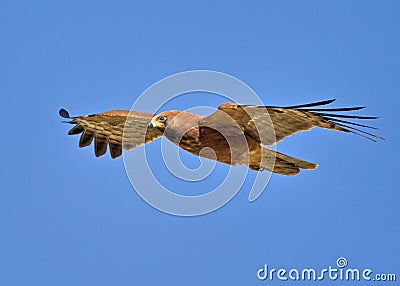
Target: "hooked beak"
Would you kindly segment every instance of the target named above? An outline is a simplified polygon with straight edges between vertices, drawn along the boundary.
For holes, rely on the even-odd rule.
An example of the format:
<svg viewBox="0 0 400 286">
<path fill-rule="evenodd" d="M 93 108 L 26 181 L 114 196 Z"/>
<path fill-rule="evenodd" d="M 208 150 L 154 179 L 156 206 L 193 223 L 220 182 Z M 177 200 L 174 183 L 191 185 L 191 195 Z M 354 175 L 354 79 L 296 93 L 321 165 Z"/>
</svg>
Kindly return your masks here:
<svg viewBox="0 0 400 286">
<path fill-rule="evenodd" d="M 149 123 L 148 124 L 148 128 L 153 128 L 153 123 L 151 122 Z"/>
</svg>

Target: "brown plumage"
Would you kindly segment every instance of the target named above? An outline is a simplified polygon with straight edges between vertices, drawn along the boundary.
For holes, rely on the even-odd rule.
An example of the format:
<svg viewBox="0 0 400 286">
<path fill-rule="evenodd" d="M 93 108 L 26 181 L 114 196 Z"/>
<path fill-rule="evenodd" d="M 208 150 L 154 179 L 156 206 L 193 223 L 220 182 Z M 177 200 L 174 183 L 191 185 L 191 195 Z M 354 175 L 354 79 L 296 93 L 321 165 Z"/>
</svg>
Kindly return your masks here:
<svg viewBox="0 0 400 286">
<path fill-rule="evenodd" d="M 265 169 L 284 175 L 297 175 L 301 169 L 315 169 L 318 165 L 298 159 L 267 149 L 265 145 L 271 145 L 295 133 L 317 127 L 356 134 L 373 141 L 384 138 L 353 127 L 376 129 L 376 128 L 349 121 L 342 119 L 376 119 L 376 117 L 357 116 L 332 113 L 360 110 L 365 107 L 337 108 L 314 108 L 334 102 L 329 100 L 319 102 L 294 106 L 284 107 L 240 105 L 233 103 L 227 103 L 220 105 L 214 113 L 208 116 L 202 116 L 186 112 L 175 110 L 163 112 L 155 115 L 144 112 L 131 112 L 123 110 L 115 110 L 93 115 L 74 117 L 70 117 L 66 110 L 60 109 L 60 115 L 65 118 L 70 118 L 69 123 L 76 125 L 68 132 L 69 135 L 82 134 L 79 143 L 79 147 L 84 147 L 90 145 L 94 139 L 95 154 L 97 157 L 105 154 L 108 146 L 112 158 L 120 157 L 123 148 L 128 150 L 140 145 L 146 144 L 163 135 L 175 144 L 187 151 L 197 155 L 232 165 L 247 165 L 250 169 L 258 171 Z"/>
</svg>

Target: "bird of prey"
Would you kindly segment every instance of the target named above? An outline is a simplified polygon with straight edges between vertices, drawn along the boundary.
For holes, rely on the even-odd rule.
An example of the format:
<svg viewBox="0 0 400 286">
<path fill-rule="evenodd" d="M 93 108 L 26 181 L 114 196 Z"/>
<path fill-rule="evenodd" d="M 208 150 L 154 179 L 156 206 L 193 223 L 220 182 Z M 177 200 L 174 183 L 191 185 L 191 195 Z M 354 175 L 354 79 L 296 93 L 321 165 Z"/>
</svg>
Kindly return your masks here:
<svg viewBox="0 0 400 286">
<path fill-rule="evenodd" d="M 193 154 L 232 165 L 245 165 L 252 170 L 261 171 L 265 169 L 283 175 L 297 175 L 301 169 L 311 170 L 317 168 L 316 164 L 292 157 L 266 148 L 266 146 L 271 145 L 295 133 L 317 127 L 356 134 L 373 141 L 384 138 L 365 131 L 365 128 L 372 129 L 376 128 L 350 121 L 356 119 L 376 119 L 376 117 L 343 114 L 343 112 L 360 110 L 365 107 L 329 108 L 320 107 L 331 103 L 335 100 L 326 100 L 318 102 L 284 107 L 244 105 L 233 103 L 222 103 L 215 112 L 208 116 L 202 116 L 178 110 L 162 112 L 158 114 L 121 110 L 114 110 L 85 116 L 71 117 L 65 109 L 60 109 L 59 114 L 64 118 L 71 119 L 67 122 L 76 125 L 67 133 L 70 135 L 81 134 L 79 147 L 89 146 L 94 139 L 94 148 L 96 157 L 104 155 L 108 146 L 112 158 L 118 158 L 122 153 L 122 149 L 129 150 L 133 148 L 150 142 L 161 136 L 165 136 L 176 145 Z"/>
</svg>

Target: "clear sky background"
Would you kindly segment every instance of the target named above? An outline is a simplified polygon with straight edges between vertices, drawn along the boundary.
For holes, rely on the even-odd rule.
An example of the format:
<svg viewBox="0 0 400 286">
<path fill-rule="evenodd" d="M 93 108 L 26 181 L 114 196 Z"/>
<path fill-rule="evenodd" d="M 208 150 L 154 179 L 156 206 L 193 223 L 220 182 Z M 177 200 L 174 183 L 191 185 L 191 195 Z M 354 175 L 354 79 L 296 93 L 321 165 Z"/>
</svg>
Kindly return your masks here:
<svg viewBox="0 0 400 286">
<path fill-rule="evenodd" d="M 375 272 L 400 274 L 400 247 L 398 162 L 399 158 L 400 34 L 399 1 L 202 1 L 198 2 L 174 1 L 137 3 L 130 1 L 6 1 L 0 3 L 0 53 L 2 144 L 2 167 L 0 199 L 0 285 L 276 285 L 276 282 L 257 280 L 256 271 L 266 263 L 272 267 L 297 268 L 312 267 L 319 269 L 335 265 L 338 257 L 345 256 L 351 267 L 370 268 Z M 194 69 L 210 69 L 230 74 L 247 83 L 268 105 L 289 105 L 336 98 L 335 106 L 366 105 L 365 115 L 377 115 L 382 118 L 372 124 L 388 130 L 382 134 L 388 140 L 374 144 L 357 136 L 322 130 L 300 133 L 278 144 L 278 150 L 319 164 L 317 171 L 305 171 L 295 177 L 273 176 L 265 192 L 253 203 L 247 202 L 250 183 L 226 206 L 206 216 L 185 218 L 164 214 L 145 203 L 133 190 L 125 172 L 122 159 L 95 158 L 93 148 L 78 149 L 78 137 L 66 136 L 69 126 L 62 124 L 57 109 L 65 107 L 74 115 L 90 114 L 113 109 L 129 109 L 135 99 L 153 83 L 171 74 Z M 189 107 L 195 103 L 216 106 L 225 101 L 219 97 L 198 96 L 180 98 L 177 107 Z M 190 195 L 197 192 L 196 186 L 186 187 L 176 184 L 176 192 Z M 324 281 L 321 285 L 340 285 L 349 283 Z M 198 162 L 195 156 L 184 155 L 187 162 Z M 221 166 L 216 170 L 224 174 L 227 166 Z M 153 151 L 160 146 L 154 141 Z M 294 281 L 291 285 L 306 285 Z"/>
</svg>

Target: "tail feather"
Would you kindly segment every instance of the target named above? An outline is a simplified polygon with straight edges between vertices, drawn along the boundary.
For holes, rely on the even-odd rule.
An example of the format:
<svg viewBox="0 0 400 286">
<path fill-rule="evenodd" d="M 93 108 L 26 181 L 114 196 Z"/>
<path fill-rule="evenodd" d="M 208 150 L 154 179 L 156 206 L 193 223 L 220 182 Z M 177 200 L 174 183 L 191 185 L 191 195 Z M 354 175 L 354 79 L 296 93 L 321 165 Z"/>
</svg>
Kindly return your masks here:
<svg viewBox="0 0 400 286">
<path fill-rule="evenodd" d="M 299 159 L 265 148 L 263 148 L 263 154 L 261 163 L 259 167 L 260 170 L 265 169 L 275 173 L 289 176 L 293 176 L 298 174 L 301 169 L 312 170 L 317 169 L 318 165 L 310 162 Z"/>
</svg>

